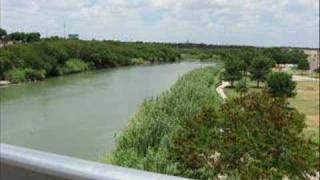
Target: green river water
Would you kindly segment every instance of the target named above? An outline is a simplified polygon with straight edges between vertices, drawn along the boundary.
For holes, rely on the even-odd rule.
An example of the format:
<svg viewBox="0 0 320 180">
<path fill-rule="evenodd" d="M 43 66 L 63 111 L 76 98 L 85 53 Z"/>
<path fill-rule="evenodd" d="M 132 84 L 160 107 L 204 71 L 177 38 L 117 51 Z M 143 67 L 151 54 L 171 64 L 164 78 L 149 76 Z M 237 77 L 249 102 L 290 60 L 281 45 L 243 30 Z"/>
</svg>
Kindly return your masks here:
<svg viewBox="0 0 320 180">
<path fill-rule="evenodd" d="M 130 118 L 138 108 L 145 98 L 158 95 L 172 86 L 180 76 L 195 68 L 205 66 L 208 64 L 195 63 L 183 63 L 143 66 L 127 67 L 95 71 L 66 76 L 55 78 L 51 78 L 41 82 L 21 84 L 4 88 L 0 88 L 0 136 L 1 143 L 5 143 L 51 152 L 91 160 L 98 160 L 104 155 L 114 149 L 115 145 L 115 135 L 120 132 L 126 125 Z"/>
</svg>

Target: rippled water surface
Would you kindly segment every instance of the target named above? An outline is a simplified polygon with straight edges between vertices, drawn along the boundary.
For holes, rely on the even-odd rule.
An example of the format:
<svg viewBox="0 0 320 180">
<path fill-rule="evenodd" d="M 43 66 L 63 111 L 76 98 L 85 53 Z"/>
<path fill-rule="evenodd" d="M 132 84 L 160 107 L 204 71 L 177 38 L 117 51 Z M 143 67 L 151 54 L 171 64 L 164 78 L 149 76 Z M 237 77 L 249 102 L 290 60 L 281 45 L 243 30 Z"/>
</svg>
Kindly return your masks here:
<svg viewBox="0 0 320 180">
<path fill-rule="evenodd" d="M 128 120 L 134 113 L 145 98 L 158 95 L 172 86 L 181 75 L 195 68 L 205 66 L 207 64 L 195 63 L 179 63 L 175 64 L 171 64 L 147 66 L 129 67 L 89 72 L 50 79 L 40 82 L 16 85 L 5 88 L 0 88 L 0 112 L 1 142 L 41 150 L 92 160 L 97 160 L 106 153 L 110 152 L 114 147 L 114 138 L 115 134 L 120 132 L 126 125 Z"/>
</svg>

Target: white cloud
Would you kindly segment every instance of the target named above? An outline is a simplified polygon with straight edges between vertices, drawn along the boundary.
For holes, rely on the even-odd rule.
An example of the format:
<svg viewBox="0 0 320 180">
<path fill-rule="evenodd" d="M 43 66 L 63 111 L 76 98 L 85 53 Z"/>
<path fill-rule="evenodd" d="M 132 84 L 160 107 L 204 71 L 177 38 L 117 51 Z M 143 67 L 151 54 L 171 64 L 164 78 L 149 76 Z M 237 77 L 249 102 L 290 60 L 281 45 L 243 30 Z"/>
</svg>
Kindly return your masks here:
<svg viewBox="0 0 320 180">
<path fill-rule="evenodd" d="M 62 35 L 64 22 L 66 22 L 68 32 L 79 33 L 82 38 L 89 39 L 93 38 L 102 39 L 138 40 L 151 41 L 169 41 L 173 42 L 190 40 L 195 42 L 264 45 L 282 45 L 319 47 L 319 0 L 241 0 L 127 0 L 27 0 L 3 0 L 2 26 L 10 31 L 40 31 L 44 36 L 46 31 L 49 35 Z"/>
</svg>

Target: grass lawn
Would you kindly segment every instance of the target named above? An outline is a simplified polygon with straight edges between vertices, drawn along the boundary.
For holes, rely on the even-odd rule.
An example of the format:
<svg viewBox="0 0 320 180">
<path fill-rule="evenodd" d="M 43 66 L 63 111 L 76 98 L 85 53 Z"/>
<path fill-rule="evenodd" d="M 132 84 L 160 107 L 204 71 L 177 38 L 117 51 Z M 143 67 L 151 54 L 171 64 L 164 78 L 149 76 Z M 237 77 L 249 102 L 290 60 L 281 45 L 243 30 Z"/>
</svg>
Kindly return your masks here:
<svg viewBox="0 0 320 180">
<path fill-rule="evenodd" d="M 291 98 L 289 101 L 291 105 L 295 107 L 301 112 L 305 114 L 306 116 L 307 122 L 306 120 L 307 127 L 305 130 L 305 134 L 310 137 L 311 136 L 314 141 L 319 142 L 319 82 L 314 82 L 302 81 L 297 83 L 297 95 L 295 98 Z"/>
<path fill-rule="evenodd" d="M 303 81 L 299 81 L 301 82 L 297 82 L 297 96 L 294 98 L 290 98 L 289 101 L 290 105 L 298 109 L 298 110 L 306 115 L 306 120 L 307 128 L 305 129 L 305 133 L 307 137 L 311 137 L 313 141 L 319 143 L 319 82 Z M 227 88 L 226 87 L 225 92 L 228 98 L 237 96 L 238 94 L 235 90 L 234 88 Z M 249 90 L 249 92 L 257 91 L 261 91 L 261 89 L 256 88 L 256 84 L 254 82 L 250 81 L 248 84 Z"/>
</svg>

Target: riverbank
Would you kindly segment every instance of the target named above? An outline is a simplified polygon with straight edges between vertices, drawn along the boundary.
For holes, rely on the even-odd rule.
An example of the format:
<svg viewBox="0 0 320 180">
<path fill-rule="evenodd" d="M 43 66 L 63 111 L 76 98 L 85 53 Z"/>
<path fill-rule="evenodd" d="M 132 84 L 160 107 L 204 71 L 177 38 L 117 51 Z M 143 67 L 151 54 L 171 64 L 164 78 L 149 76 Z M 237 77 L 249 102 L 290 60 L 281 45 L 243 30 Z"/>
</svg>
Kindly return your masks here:
<svg viewBox="0 0 320 180">
<path fill-rule="evenodd" d="M 243 178 L 258 179 L 262 177 L 272 178 L 279 177 L 291 177 L 310 176 L 316 171 L 316 145 L 307 139 L 303 138 L 301 126 L 304 121 L 303 115 L 294 109 L 288 112 L 282 101 L 275 100 L 271 95 L 261 93 L 251 93 L 245 96 L 227 99 L 224 104 L 216 87 L 219 79 L 220 67 L 216 66 L 194 70 L 181 78 L 170 90 L 155 98 L 148 99 L 140 106 L 139 110 L 129 122 L 128 126 L 117 138 L 117 145 L 115 151 L 104 158 L 103 162 L 143 170 L 198 179 L 229 178 L 239 179 Z M 289 154 L 280 153 L 284 160 L 280 162 L 278 156 L 270 155 L 270 150 L 277 151 L 279 143 Z M 302 167 L 296 165 L 297 157 L 307 165 Z M 290 170 L 297 167 L 305 170 L 299 172 Z M 278 130 L 278 118 L 284 122 Z M 269 163 L 271 166 L 262 166 Z M 294 162 L 287 165 L 286 162 Z M 304 145 L 302 150 L 300 145 Z"/>
<path fill-rule="evenodd" d="M 221 67 L 218 65 L 214 67 L 210 67 L 194 70 L 187 74 L 177 81 L 175 85 L 168 91 L 157 97 L 145 100 L 133 118 L 129 122 L 127 127 L 117 139 L 117 148 L 111 155 L 106 157 L 103 161 L 109 163 L 134 168 L 169 174 L 184 174 L 175 168 L 175 160 L 168 159 L 169 154 L 169 150 L 175 137 L 181 128 L 194 117 L 204 110 L 204 108 L 218 106 L 221 100 L 214 88 L 218 81 L 217 76 Z"/>
</svg>

